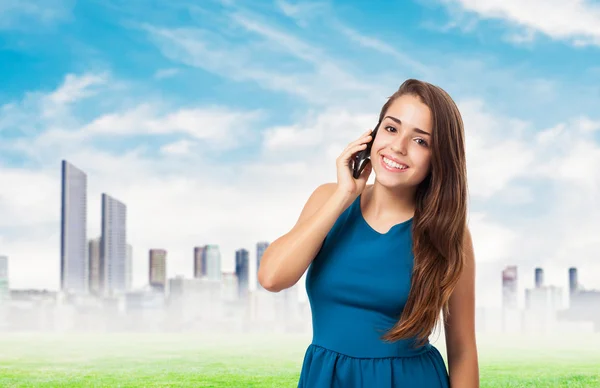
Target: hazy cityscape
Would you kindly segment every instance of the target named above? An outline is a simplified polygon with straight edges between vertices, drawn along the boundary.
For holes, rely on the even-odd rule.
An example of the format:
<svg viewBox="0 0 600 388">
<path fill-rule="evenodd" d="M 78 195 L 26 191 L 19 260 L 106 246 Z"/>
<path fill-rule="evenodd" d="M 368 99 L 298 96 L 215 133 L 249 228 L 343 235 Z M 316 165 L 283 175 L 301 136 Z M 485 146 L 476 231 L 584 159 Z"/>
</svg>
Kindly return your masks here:
<svg viewBox="0 0 600 388">
<path fill-rule="evenodd" d="M 208 243 L 190 248 L 189 264 L 193 266 L 193 278 L 181 276 L 167 277 L 168 249 L 154 248 L 149 250 L 147 285 L 138 289 L 132 288 L 132 254 L 134 247 L 127 243 L 127 205 L 107 193 L 101 195 L 101 235 L 91 238 L 87 234 L 87 174 L 70 163 L 62 160 L 60 244 L 60 290 L 10 289 L 10 257 L 0 254 L 0 331 L 104 331 L 235 332 L 282 332 L 309 333 L 311 328 L 310 308 L 305 298 L 301 298 L 299 285 L 278 293 L 267 292 L 258 285 L 256 291 L 249 287 L 251 277 L 256 279 L 257 273 L 250 270 L 250 251 L 244 247 L 235 251 L 235 269 L 230 272 L 222 271 L 220 245 Z M 568 278 L 568 290 L 544 283 L 544 268 L 535 268 L 535 287 L 525 290 L 525 307 L 520 309 L 517 302 L 519 274 L 517 266 L 507 266 L 498 276 L 502 276 L 502 308 L 477 307 L 476 326 L 478 332 L 535 333 L 586 333 L 600 332 L 600 290 L 586 290 L 578 281 L 577 268 L 570 268 L 564 273 Z M 269 242 L 258 241 L 255 247 L 256 269 Z M 563 292 L 568 292 L 568 305 L 563 305 Z"/>
</svg>

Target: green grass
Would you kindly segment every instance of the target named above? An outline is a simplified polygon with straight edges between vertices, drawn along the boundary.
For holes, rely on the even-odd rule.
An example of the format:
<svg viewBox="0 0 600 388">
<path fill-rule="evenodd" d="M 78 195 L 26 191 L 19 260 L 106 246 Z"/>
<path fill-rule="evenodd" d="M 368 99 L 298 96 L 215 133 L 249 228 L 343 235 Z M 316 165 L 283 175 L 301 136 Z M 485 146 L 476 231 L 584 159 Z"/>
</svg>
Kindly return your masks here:
<svg viewBox="0 0 600 388">
<path fill-rule="evenodd" d="M 250 387 L 296 387 L 304 352 L 310 340 L 309 336 L 257 335 L 237 335 L 227 338 L 220 335 L 164 334 L 5 334 L 0 334 L 0 387 Z M 516 337 L 504 337 L 500 340 L 478 336 L 481 386 L 502 388 L 521 387 L 600 387 L 600 334 L 596 336 L 561 338 L 560 343 L 546 338 Z M 445 344 L 440 340 L 434 343 L 445 357 Z"/>
</svg>

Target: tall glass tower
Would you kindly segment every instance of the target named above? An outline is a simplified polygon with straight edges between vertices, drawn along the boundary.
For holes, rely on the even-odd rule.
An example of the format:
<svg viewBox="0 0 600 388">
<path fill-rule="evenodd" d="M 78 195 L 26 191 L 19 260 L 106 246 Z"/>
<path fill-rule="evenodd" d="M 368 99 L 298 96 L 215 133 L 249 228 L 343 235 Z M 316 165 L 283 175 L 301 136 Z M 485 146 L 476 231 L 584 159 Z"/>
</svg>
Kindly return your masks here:
<svg viewBox="0 0 600 388">
<path fill-rule="evenodd" d="M 249 251 L 243 248 L 236 251 L 236 259 L 235 272 L 237 276 L 238 282 L 238 287 L 239 297 L 244 298 L 248 294 L 249 272 Z"/>
<path fill-rule="evenodd" d="M 65 292 L 79 294 L 87 292 L 88 284 L 87 237 L 86 231 L 87 223 L 87 174 L 63 159 L 62 164 L 61 199 L 61 245 L 60 272 L 61 290 Z"/>
<path fill-rule="evenodd" d="M 221 257 L 220 253 L 219 246 L 215 244 L 210 244 L 205 246 L 206 264 L 206 275 L 208 279 L 215 280 L 221 280 L 222 275 L 221 262 Z"/>
<path fill-rule="evenodd" d="M 101 282 L 104 295 L 115 295 L 125 293 L 127 284 L 127 271 L 126 260 L 127 256 L 126 229 L 126 216 L 127 210 L 125 204 L 103 192 L 102 197 L 102 215 L 101 236 L 100 253 Z"/>
</svg>

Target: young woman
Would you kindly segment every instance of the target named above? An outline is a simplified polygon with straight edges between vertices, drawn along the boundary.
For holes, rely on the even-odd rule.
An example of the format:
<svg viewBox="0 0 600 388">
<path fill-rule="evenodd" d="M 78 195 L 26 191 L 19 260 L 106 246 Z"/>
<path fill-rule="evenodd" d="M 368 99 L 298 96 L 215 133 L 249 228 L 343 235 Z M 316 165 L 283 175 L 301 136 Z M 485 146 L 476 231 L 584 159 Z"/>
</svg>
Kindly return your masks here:
<svg viewBox="0 0 600 388">
<path fill-rule="evenodd" d="M 357 180 L 352 175 L 352 157 L 371 141 L 371 130 L 349 145 L 337 159 L 337 183 L 324 183 L 312 193 L 292 230 L 274 241 L 263 254 L 258 275 L 259 282 L 268 290 L 277 292 L 295 284 L 307 269 L 306 285 L 312 312 L 313 340 L 306 352 L 298 386 L 310 388 L 333 387 L 365 387 L 472 388 L 479 387 L 478 361 L 475 336 L 474 309 L 475 262 L 470 234 L 466 225 L 467 205 L 467 188 L 463 122 L 457 107 L 448 94 L 440 88 L 425 82 L 411 79 L 404 82 L 385 104 L 380 113 L 380 123 L 370 151 L 370 162 Z M 448 361 L 448 371 L 440 352 L 428 341 L 443 311 Z M 373 185 L 365 185 L 372 170 L 376 176 Z"/>
</svg>

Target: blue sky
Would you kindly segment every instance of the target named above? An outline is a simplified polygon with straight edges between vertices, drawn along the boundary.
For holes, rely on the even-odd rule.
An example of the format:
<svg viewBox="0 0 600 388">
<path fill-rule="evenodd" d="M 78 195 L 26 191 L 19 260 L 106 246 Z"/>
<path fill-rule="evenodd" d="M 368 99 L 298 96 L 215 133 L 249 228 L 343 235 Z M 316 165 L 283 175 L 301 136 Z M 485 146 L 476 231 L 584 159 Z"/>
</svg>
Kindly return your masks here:
<svg viewBox="0 0 600 388">
<path fill-rule="evenodd" d="M 600 287 L 600 278 L 588 274 L 600 271 L 597 254 L 600 250 L 600 175 L 594 167 L 600 162 L 600 3 L 530 1 L 526 7 L 515 0 L 324 1 L 320 2 L 154 1 L 41 1 L 21 2 L 9 0 L 0 4 L 0 171 L 5 189 L 0 199 L 0 254 L 10 255 L 11 281 L 15 287 L 58 287 L 60 159 L 65 158 L 89 174 L 89 239 L 99 234 L 100 193 L 106 192 L 129 205 L 128 239 L 134 248 L 134 285 L 144 285 L 148 248 L 167 248 L 169 276 L 192 273 L 192 246 L 213 243 L 221 245 L 225 271 L 231 269 L 235 250 L 244 247 L 254 253 L 256 240 L 273 240 L 290 229 L 309 194 L 318 184 L 336 179 L 334 161 L 345 145 L 373 125 L 384 100 L 409 76 L 443 86 L 458 103 L 466 123 L 472 228 L 475 240 L 482 300 L 498 301 L 499 272 L 505 264 L 519 264 L 524 280 L 521 286 L 532 286 L 534 265 L 545 266 L 550 284 L 566 285 L 566 267 L 576 265 L 586 270 L 581 276 L 585 285 Z"/>
</svg>

